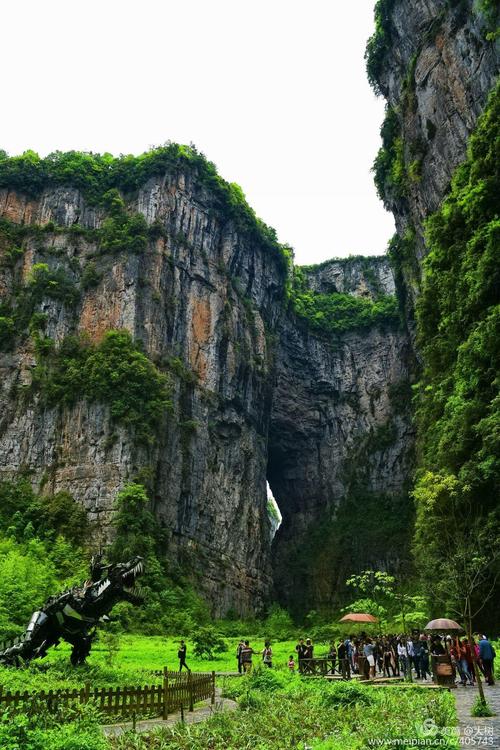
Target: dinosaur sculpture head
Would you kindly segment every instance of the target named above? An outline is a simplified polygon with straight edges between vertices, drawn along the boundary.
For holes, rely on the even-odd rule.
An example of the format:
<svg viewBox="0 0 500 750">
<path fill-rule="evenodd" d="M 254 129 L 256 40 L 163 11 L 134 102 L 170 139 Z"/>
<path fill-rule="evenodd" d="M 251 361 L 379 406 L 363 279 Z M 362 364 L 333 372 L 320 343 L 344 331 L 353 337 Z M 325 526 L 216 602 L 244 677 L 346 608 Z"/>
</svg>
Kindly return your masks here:
<svg viewBox="0 0 500 750">
<path fill-rule="evenodd" d="M 135 557 L 125 563 L 118 563 L 111 566 L 108 572 L 108 577 L 115 589 L 123 592 L 124 598 L 137 604 L 144 602 L 144 598 L 141 586 L 136 584 L 137 579 L 144 573 L 144 563 L 142 557 Z"/>
<path fill-rule="evenodd" d="M 82 611 L 86 610 L 93 613 L 108 614 L 112 607 L 119 601 L 127 601 L 134 604 L 143 604 L 144 598 L 141 587 L 136 584 L 137 580 L 144 572 L 144 563 L 142 557 L 135 557 L 127 562 L 105 565 L 99 561 L 98 566 L 93 563 L 92 568 L 92 581 L 87 586 L 84 592 L 84 600 L 82 604 Z M 95 572 L 98 568 L 102 577 L 96 581 Z"/>
</svg>

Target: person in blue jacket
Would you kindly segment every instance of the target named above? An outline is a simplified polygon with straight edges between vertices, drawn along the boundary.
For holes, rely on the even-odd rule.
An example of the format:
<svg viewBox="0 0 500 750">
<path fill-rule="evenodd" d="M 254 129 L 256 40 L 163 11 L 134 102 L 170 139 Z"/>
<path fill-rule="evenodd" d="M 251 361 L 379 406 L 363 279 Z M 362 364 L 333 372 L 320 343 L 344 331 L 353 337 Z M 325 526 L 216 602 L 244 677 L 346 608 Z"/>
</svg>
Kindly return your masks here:
<svg viewBox="0 0 500 750">
<path fill-rule="evenodd" d="M 492 645 L 485 635 L 482 635 L 479 644 L 479 656 L 486 680 L 489 685 L 494 685 L 494 676 L 493 663 L 496 655 L 494 647 Z"/>
</svg>

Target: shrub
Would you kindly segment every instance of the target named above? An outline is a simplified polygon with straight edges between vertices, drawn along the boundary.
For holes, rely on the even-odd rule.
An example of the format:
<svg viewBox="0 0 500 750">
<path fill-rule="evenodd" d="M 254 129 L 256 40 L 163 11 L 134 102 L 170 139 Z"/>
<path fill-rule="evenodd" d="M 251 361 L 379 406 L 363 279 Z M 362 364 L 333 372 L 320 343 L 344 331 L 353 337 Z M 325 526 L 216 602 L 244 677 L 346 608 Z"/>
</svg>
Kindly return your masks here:
<svg viewBox="0 0 500 750">
<path fill-rule="evenodd" d="M 85 267 L 82 274 L 81 281 L 82 288 L 85 290 L 98 286 L 102 277 L 102 273 L 98 272 L 96 267 L 93 262 L 89 262 Z"/>
<path fill-rule="evenodd" d="M 370 705 L 373 701 L 372 697 L 365 689 L 354 683 L 338 683 L 332 685 L 330 690 L 326 691 L 321 694 L 321 704 L 326 708 L 334 708 L 350 706 L 355 704 Z"/>
<path fill-rule="evenodd" d="M 255 669 L 250 675 L 248 679 L 248 687 L 254 690 L 257 690 L 264 693 L 274 693 L 283 689 L 285 683 L 280 673 L 265 667 L 259 669 Z"/>
<path fill-rule="evenodd" d="M 28 278 L 28 289 L 30 296 L 34 303 L 40 303 L 45 296 L 57 300 L 72 306 L 79 300 L 79 292 L 73 281 L 69 279 L 63 269 L 50 269 L 47 263 L 38 263 L 33 265 Z"/>
<path fill-rule="evenodd" d="M 377 95 L 383 94 L 380 84 L 380 80 L 383 66 L 387 52 L 390 50 L 392 42 L 393 27 L 391 15 L 396 0 L 377 0 L 375 7 L 375 31 L 368 41 L 365 53 L 366 69 L 369 82 Z"/>
<path fill-rule="evenodd" d="M 227 651 L 228 647 L 221 634 L 210 626 L 205 626 L 197 629 L 190 635 L 194 644 L 194 654 L 202 658 L 213 659 L 215 654 L 219 654 Z"/>
<path fill-rule="evenodd" d="M 103 223 L 100 233 L 100 247 L 105 252 L 141 252 L 146 248 L 148 239 L 148 228 L 147 223 L 143 215 L 138 213 L 128 214 L 124 202 L 117 189 L 113 189 L 104 194 L 103 201 L 111 214 Z"/>
<path fill-rule="evenodd" d="M 373 165 L 374 180 L 377 191 L 386 208 L 390 209 L 393 200 L 403 197 L 406 192 L 406 174 L 403 143 L 401 135 L 401 127 L 398 112 L 392 107 L 388 105 L 381 130 L 382 145 L 378 152 Z"/>
<path fill-rule="evenodd" d="M 273 604 L 264 625 L 267 636 L 274 639 L 285 640 L 290 637 L 293 637 L 296 629 L 292 619 L 288 611 L 284 609 L 277 604 Z"/>
<path fill-rule="evenodd" d="M 136 556 L 140 556 L 145 558 L 154 553 L 157 542 L 158 527 L 155 519 L 149 508 L 149 500 L 143 485 L 128 482 L 116 496 L 114 507 L 115 512 L 112 521 L 116 534 L 115 539 L 109 551 L 111 559 L 117 562 L 129 559 Z"/>
<path fill-rule="evenodd" d="M 92 345 L 81 338 L 67 337 L 56 352 L 48 358 L 40 357 L 33 380 L 47 406 L 72 405 L 82 398 L 108 405 L 112 418 L 135 429 L 139 438 L 149 442 L 154 441 L 154 431 L 169 407 L 169 382 L 167 376 L 161 373 L 133 341 L 128 331 L 107 331 L 100 344 Z"/>
<path fill-rule="evenodd" d="M 490 717 L 495 715 L 488 703 L 481 700 L 480 696 L 477 696 L 471 709 L 471 716 L 476 717 Z"/>
</svg>

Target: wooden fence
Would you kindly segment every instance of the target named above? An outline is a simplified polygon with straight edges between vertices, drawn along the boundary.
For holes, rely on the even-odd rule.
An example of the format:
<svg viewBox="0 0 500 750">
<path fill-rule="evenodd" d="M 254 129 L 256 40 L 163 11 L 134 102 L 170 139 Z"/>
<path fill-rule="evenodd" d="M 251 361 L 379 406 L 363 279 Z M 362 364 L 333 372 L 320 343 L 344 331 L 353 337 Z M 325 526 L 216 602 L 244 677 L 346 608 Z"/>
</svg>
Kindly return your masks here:
<svg viewBox="0 0 500 750">
<path fill-rule="evenodd" d="M 168 714 L 180 708 L 188 708 L 191 712 L 196 702 L 210 698 L 213 705 L 215 698 L 215 672 L 210 673 L 172 672 L 165 668 L 162 683 L 154 685 L 93 688 L 87 682 L 84 688 L 30 692 L 26 691 L 4 691 L 0 685 L 0 713 L 7 709 L 13 712 L 33 713 L 43 709 L 52 712 L 61 712 L 79 705 L 92 702 L 102 714 L 107 716 L 116 715 L 128 717 L 140 714 L 167 718 Z"/>
<path fill-rule="evenodd" d="M 299 660 L 299 672 L 304 676 L 331 676 L 336 672 L 345 679 L 351 679 L 351 673 L 349 659 L 336 659 L 325 657 L 320 658 L 304 659 Z"/>
</svg>

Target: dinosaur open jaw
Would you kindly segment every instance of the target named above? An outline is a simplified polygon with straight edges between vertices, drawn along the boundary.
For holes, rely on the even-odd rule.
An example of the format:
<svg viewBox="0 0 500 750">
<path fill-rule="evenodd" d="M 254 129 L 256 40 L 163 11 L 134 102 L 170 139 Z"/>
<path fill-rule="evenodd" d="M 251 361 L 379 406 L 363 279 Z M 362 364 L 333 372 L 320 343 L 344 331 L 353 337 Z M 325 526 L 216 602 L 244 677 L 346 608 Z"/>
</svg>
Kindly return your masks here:
<svg viewBox="0 0 500 750">
<path fill-rule="evenodd" d="M 139 560 L 133 567 L 122 576 L 123 590 L 130 596 L 140 600 L 144 599 L 144 593 L 142 587 L 136 583 L 136 579 L 144 573 L 144 564 L 142 560 Z"/>
<path fill-rule="evenodd" d="M 129 580 L 132 582 L 139 576 L 143 574 L 144 570 L 144 565 L 142 560 L 139 560 L 130 570 L 123 574 L 122 578 L 125 585 L 127 585 Z"/>
</svg>

